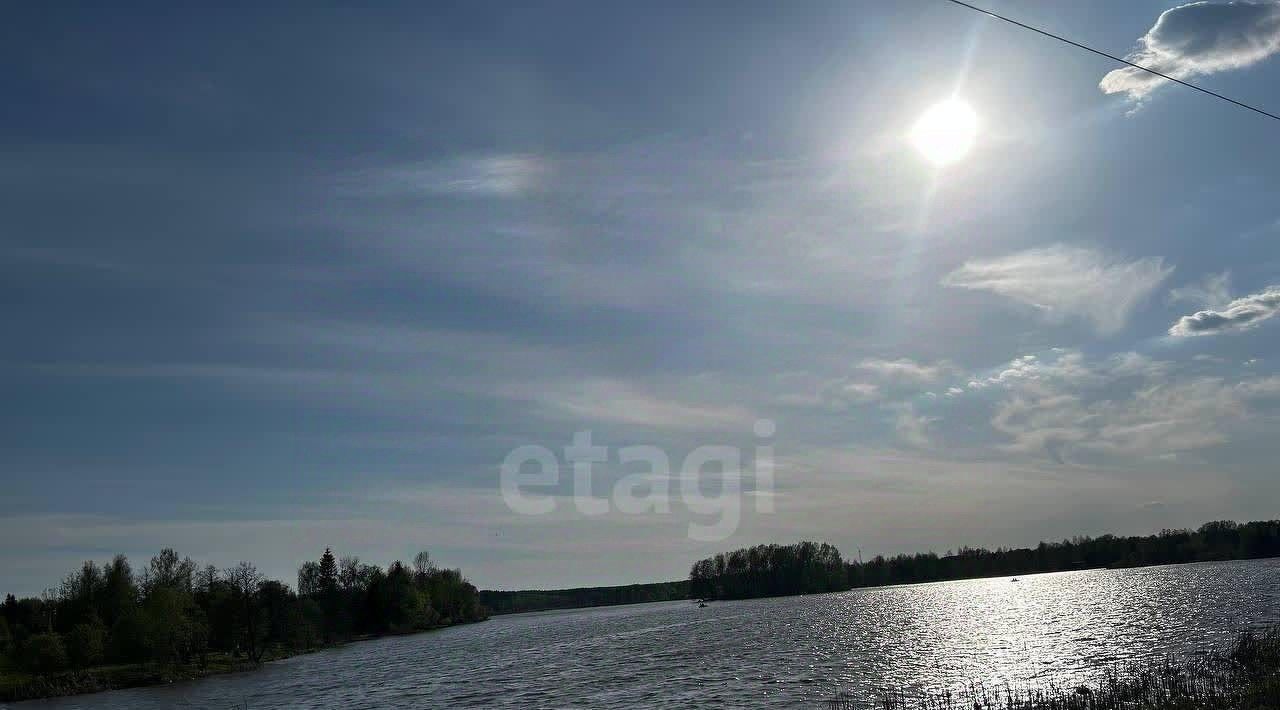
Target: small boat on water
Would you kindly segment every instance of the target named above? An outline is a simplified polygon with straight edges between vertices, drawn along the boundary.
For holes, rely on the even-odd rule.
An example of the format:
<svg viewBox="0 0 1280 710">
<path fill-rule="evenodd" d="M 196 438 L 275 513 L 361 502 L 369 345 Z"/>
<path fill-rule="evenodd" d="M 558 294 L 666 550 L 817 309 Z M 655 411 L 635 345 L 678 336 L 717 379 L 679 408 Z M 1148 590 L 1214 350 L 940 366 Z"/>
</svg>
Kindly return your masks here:
<svg viewBox="0 0 1280 710">
<path fill-rule="evenodd" d="M 699 602 L 699 608 L 706 608 L 708 605 L 704 602 Z"/>
<path fill-rule="evenodd" d="M 1011 579 L 1011 582 L 1015 583 L 1020 582 L 1020 579 L 1015 577 Z"/>
</svg>

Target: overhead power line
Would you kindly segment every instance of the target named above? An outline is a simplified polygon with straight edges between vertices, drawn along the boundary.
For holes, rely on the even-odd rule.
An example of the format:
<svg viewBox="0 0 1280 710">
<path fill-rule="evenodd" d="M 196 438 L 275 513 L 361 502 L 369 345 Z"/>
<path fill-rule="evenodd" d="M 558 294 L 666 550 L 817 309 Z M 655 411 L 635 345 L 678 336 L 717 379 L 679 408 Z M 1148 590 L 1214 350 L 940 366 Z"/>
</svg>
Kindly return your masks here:
<svg viewBox="0 0 1280 710">
<path fill-rule="evenodd" d="M 1280 116 L 1269 112 L 1150 68 L 1047 31 L 959 0 L 945 0 L 954 4 L 1039 34 L 1156 76 L 1181 85 L 1275 120 L 1280 121 Z"/>
</svg>

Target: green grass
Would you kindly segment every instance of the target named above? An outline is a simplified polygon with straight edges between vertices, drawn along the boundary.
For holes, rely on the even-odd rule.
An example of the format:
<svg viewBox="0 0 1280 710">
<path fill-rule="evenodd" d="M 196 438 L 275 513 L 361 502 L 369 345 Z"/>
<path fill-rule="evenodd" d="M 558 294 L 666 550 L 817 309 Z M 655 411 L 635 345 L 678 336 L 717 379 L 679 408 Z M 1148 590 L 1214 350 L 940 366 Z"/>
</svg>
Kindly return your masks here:
<svg viewBox="0 0 1280 710">
<path fill-rule="evenodd" d="M 899 690 L 885 692 L 877 699 L 875 707 L 880 710 L 1280 710 L 1280 626 L 1266 631 L 1243 634 L 1229 650 L 1192 661 L 1180 662 L 1169 660 L 1107 671 L 1096 683 L 1067 688 L 1051 687 L 1044 689 L 987 688 L 976 685 L 961 693 L 915 693 Z M 843 695 L 827 702 L 830 710 L 848 710 L 865 707 L 851 696 Z"/>
</svg>

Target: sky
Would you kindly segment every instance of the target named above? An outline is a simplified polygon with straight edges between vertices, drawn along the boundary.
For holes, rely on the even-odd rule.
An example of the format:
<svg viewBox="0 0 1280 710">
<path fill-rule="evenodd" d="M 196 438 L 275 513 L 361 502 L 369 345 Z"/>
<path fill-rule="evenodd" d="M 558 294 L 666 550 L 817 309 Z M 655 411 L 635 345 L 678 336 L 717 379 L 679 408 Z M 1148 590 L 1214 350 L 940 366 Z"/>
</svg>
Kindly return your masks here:
<svg viewBox="0 0 1280 710">
<path fill-rule="evenodd" d="M 811 3 L 413 3 L 340 8 L 309 3 L 207 8 L 169 4 L 12 6 L 0 34 L 0 311 L 6 330 L 0 345 L 0 591 L 35 595 L 85 560 L 127 553 L 138 567 L 164 546 L 222 568 L 244 558 L 285 582 L 326 547 L 382 565 L 425 548 L 483 588 L 544 588 L 680 579 L 699 556 L 752 543 L 828 540 L 850 556 L 1023 544 L 1084 534 L 1141 534 L 1213 520 L 1276 518 L 1280 394 L 1280 123 L 938 0 Z M 1280 113 L 1280 4 L 992 0 L 991 9 Z M 636 472 L 619 450 L 655 446 L 677 466 L 701 446 L 730 446 L 775 462 L 770 486 L 757 472 L 701 477 L 693 485 L 740 487 L 740 520 L 722 539 L 694 539 L 688 525 L 707 516 L 673 492 L 671 505 L 639 514 L 609 503 L 613 484 Z M 580 510 L 566 474 L 538 491 L 555 509 L 533 516 L 511 509 L 501 491 L 502 464 L 517 447 L 544 446 L 561 459 L 580 431 L 607 451 L 590 488 L 608 512 Z M 955 96 L 979 117 L 973 150 L 946 167 L 930 163 L 909 141 L 917 116 Z"/>
</svg>

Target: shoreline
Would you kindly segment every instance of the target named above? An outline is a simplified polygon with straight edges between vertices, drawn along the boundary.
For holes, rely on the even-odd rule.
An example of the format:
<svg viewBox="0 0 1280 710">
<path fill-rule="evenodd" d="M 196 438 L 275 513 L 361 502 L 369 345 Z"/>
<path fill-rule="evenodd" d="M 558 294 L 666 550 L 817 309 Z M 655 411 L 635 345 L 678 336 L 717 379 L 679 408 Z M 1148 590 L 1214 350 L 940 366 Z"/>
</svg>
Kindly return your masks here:
<svg viewBox="0 0 1280 710">
<path fill-rule="evenodd" d="M 1057 684 L 1052 681 L 1025 686 L 970 684 L 966 689 L 944 690 L 879 689 L 870 700 L 876 710 L 1088 710 L 1125 710 L 1137 707 L 1166 710 L 1271 710 L 1280 706 L 1280 626 L 1270 626 L 1239 632 L 1230 646 L 1204 654 L 1132 662 L 1118 666 L 1103 666 L 1095 679 L 1082 683 Z M 868 698 L 844 690 L 823 703 L 828 710 L 855 710 L 868 707 Z"/>
<path fill-rule="evenodd" d="M 1050 575 L 1106 571 L 1118 572 L 1163 567 L 1176 567 L 1200 565 L 1238 563 L 1276 559 L 1280 557 L 1216 559 L 1141 565 L 1095 566 L 1064 570 L 1036 571 L 1018 574 L 1008 574 L 977 576 L 965 576 L 934 580 L 903 582 L 891 584 L 854 586 L 845 589 L 822 592 L 735 597 L 706 597 L 705 601 L 725 602 L 824 594 L 836 594 L 857 591 L 898 588 L 950 583 L 1017 578 L 1022 579 Z M 490 609 L 490 616 L 509 616 L 513 615 L 637 605 L 641 604 L 683 601 L 693 602 L 702 600 L 691 596 L 671 599 L 596 603 L 567 606 L 551 606 L 513 611 L 502 611 Z M 550 590 L 482 590 L 481 594 L 559 593 L 592 590 L 622 589 L 635 585 L 620 585 L 616 587 L 587 587 Z"/>
<path fill-rule="evenodd" d="M 264 664 L 328 650 L 356 643 L 390 637 L 422 634 L 476 622 L 461 622 L 435 626 L 429 629 L 358 635 L 336 642 L 299 651 L 277 655 L 281 649 L 271 649 L 262 663 L 234 662 L 224 654 L 210 654 L 208 668 L 185 667 L 164 669 L 146 665 L 103 667 L 79 671 L 68 671 L 47 678 L 46 687 L 26 689 L 39 694 L 22 693 L 20 698 L 0 694 L 0 707 L 10 707 L 9 703 L 15 703 L 73 695 L 82 695 L 106 691 L 180 683 L 216 675 L 226 675 L 261 669 Z M 877 706 L 879 710 L 938 710 L 943 708 L 976 707 L 972 702 L 964 706 L 944 705 L 939 697 L 927 697 L 914 691 L 893 691 L 890 685 L 884 689 L 893 694 L 884 706 Z M 1106 676 L 1107 684 L 1072 685 L 1068 691 L 1084 688 L 1096 697 L 1115 692 L 1116 688 L 1127 687 L 1131 675 Z M 1262 658 L 1280 659 L 1280 635 L 1274 631 L 1278 627 L 1259 625 L 1256 632 L 1264 643 L 1260 647 L 1266 650 Z M 1242 683 L 1235 677 L 1216 672 L 1208 675 L 1197 675 L 1217 688 L 1225 691 L 1248 690 L 1250 684 Z M 1276 704 L 1264 706 L 1188 705 L 1186 710 L 1252 710 L 1280 707 Z M 1262 560 L 1234 560 L 1147 566 L 1175 568 L 1266 561 Z M 1044 705 L 1018 704 L 1024 710 L 1082 710 L 1075 705 L 1050 704 Z M 1037 687 L 1013 688 L 1019 703 L 1032 698 L 1026 693 L 1057 692 L 1051 687 L 1043 688 Z M 1048 576 L 1107 571 L 1096 569 L 1065 572 L 1049 572 L 1026 576 Z M 1268 667 L 1268 674 L 1280 683 L 1280 664 Z M 997 710 L 997 706 L 989 704 L 996 697 L 981 697 L 983 710 Z M 791 596 L 827 596 L 845 593 L 836 591 Z M 668 600 L 647 604 L 692 603 L 692 600 Z M 1003 686 L 990 691 L 1007 694 L 1010 689 Z M 1103 666 L 1096 666 L 1100 677 L 1105 676 Z M 549 610 L 529 613 L 534 614 L 571 610 Z M 0 672 L 0 681 L 13 679 Z M 977 579 L 997 580 L 1006 579 L 1001 576 Z M 1075 697 L 1059 697 L 1059 700 L 1079 700 Z M 1162 667 L 1162 663 L 1148 668 L 1155 671 Z M 1137 668 L 1143 664 L 1136 663 L 1125 666 Z M 576 611 L 589 611 L 592 607 L 583 607 Z M 322 664 L 329 662 L 317 658 L 316 663 Z M 865 697 L 859 696 L 858 703 L 865 702 Z M 1173 679 L 1161 687 L 1169 688 Z M 918 585 L 893 585 L 904 587 L 922 586 Z M 428 640 L 418 643 L 433 643 Z M 1049 697 L 1037 695 L 1033 698 Z M 920 584 L 941 584 L 933 582 Z M 998 710 L 1005 710 L 1001 704 Z M 1260 690 L 1270 692 L 1265 687 Z M 954 580 L 960 582 L 973 580 Z"/>
<path fill-rule="evenodd" d="M 20 703 L 113 691 L 189 682 L 215 676 L 254 672 L 268 664 L 340 648 L 348 645 L 388 638 L 426 634 L 454 627 L 485 622 L 486 619 L 444 624 L 425 629 L 359 636 L 298 651 L 271 655 L 258 662 L 231 658 L 225 654 L 212 654 L 204 666 L 190 664 L 165 668 L 152 663 L 105 666 L 63 671 L 56 674 L 42 675 L 0 670 L 0 708 Z"/>
</svg>

